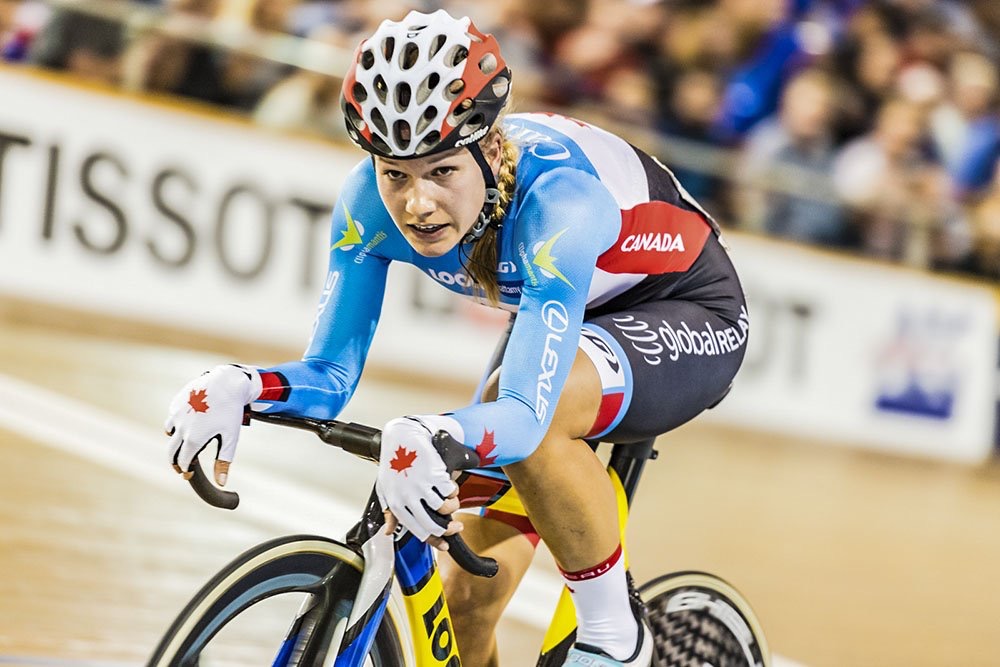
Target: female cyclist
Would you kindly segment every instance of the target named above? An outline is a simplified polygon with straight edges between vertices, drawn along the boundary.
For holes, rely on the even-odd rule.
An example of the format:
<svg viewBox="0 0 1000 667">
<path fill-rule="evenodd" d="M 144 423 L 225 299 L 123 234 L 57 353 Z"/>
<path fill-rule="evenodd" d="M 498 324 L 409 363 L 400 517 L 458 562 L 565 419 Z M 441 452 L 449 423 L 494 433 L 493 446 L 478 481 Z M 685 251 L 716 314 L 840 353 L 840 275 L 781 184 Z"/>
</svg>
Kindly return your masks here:
<svg viewBox="0 0 1000 667">
<path fill-rule="evenodd" d="M 412 263 L 452 290 L 517 314 L 499 372 L 484 380 L 480 402 L 443 414 L 392 419 L 384 428 L 377 489 L 391 527 L 398 521 L 417 537 L 441 546 L 440 536 L 462 529 L 470 547 L 501 562 L 500 575 L 492 580 L 475 579 L 455 567 L 444 567 L 446 589 L 465 665 L 497 665 L 494 627 L 531 560 L 539 535 L 547 542 L 571 592 L 580 626 L 566 665 L 649 665 L 652 653 L 651 634 L 630 604 L 611 482 L 584 438 L 630 443 L 665 432 L 690 420 L 724 395 L 743 359 L 749 322 L 742 291 L 715 224 L 660 163 L 616 136 L 588 124 L 549 114 L 503 114 L 512 79 L 494 38 L 440 10 L 432 14 L 412 12 L 400 22 L 385 21 L 360 47 L 343 83 L 342 104 L 350 138 L 370 155 L 348 177 L 333 215 L 329 271 L 312 339 L 303 360 L 266 369 L 232 365 L 218 367 L 187 384 L 173 401 L 166 425 L 174 468 L 185 475 L 194 456 L 216 439 L 216 481 L 225 484 L 245 406 L 318 418 L 336 418 L 356 386 L 379 316 L 388 266 L 393 260 Z M 440 428 L 481 453 L 484 463 L 509 476 L 531 520 L 489 511 L 440 528 L 431 515 L 458 510 L 457 489 L 430 441 Z"/>
</svg>

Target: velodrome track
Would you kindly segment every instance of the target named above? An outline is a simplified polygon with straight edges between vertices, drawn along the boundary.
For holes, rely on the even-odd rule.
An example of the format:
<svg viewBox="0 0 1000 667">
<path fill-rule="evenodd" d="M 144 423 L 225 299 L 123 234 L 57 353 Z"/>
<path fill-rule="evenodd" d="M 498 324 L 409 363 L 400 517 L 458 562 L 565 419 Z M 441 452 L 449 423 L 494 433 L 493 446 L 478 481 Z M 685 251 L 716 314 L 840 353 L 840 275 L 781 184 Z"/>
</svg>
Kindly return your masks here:
<svg viewBox="0 0 1000 667">
<path fill-rule="evenodd" d="M 168 467 L 161 427 L 165 407 L 175 390 L 193 375 L 220 361 L 238 360 L 265 364 L 280 360 L 273 351 L 197 352 L 204 341 L 135 341 L 81 330 L 79 321 L 44 327 L 19 308 L 1 307 L 0 316 L 0 439 L 5 473 L 0 482 L 0 665 L 99 666 L 140 665 L 184 601 L 233 555 L 264 538 L 292 532 L 323 532 L 336 536 L 347 527 L 370 486 L 374 469 L 305 436 L 262 425 L 246 430 L 230 482 L 243 496 L 242 508 L 231 514 L 203 506 Z M 970 468 L 877 455 L 844 448 L 747 433 L 697 421 L 660 440 L 661 458 L 649 466 L 636 502 L 630 534 L 633 566 L 640 581 L 666 570 L 705 569 L 729 579 L 749 597 L 763 620 L 773 651 L 802 664 L 840 666 L 1000 665 L 1000 576 L 1000 465 Z M 505 666 L 532 665 L 556 582 L 549 554 L 542 552 L 500 633 Z M 366 379 L 344 418 L 378 425 L 398 413 L 443 410 L 465 401 L 469 391 L 404 384 L 381 375 Z M 241 664 L 262 664 L 252 640 Z"/>
</svg>

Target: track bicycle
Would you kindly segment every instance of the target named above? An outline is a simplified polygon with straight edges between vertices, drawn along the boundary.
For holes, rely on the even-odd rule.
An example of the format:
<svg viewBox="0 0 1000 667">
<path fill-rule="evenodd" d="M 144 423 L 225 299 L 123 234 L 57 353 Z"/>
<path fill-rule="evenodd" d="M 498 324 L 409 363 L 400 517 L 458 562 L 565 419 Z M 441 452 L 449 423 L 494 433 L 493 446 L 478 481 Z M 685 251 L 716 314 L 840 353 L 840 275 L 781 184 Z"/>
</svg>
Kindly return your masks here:
<svg viewBox="0 0 1000 667">
<path fill-rule="evenodd" d="M 462 664 L 433 550 L 400 527 L 394 536 L 384 534 L 384 517 L 373 488 L 358 523 L 339 541 L 320 536 L 300 535 L 277 538 L 258 545 L 240 555 L 203 586 L 172 623 L 147 663 L 148 667 L 209 667 L 202 655 L 225 626 L 267 599 L 293 594 L 303 599 L 283 639 L 275 648 L 271 667 L 458 667 Z M 709 573 L 692 571 L 662 575 L 636 589 L 629 574 L 633 602 L 643 610 L 654 636 L 656 667 L 769 667 L 770 657 L 761 627 L 748 603 L 733 586 Z M 432 440 L 450 471 L 461 471 L 458 480 L 462 507 L 488 506 L 505 512 L 525 513 L 510 482 L 478 471 L 478 454 L 440 430 Z M 311 431 L 324 442 L 371 461 L 378 461 L 380 431 L 358 424 L 248 412 L 251 419 Z M 624 551 L 628 567 L 624 536 L 628 508 L 647 460 L 657 457 L 652 441 L 613 446 L 607 468 L 616 491 Z M 561 666 L 575 638 L 575 614 L 568 590 L 563 589 L 538 657 L 538 667 Z M 498 564 L 471 551 L 458 534 L 448 537 L 449 553 L 463 569 L 480 576 L 494 576 Z M 236 509 L 238 494 L 215 487 L 194 460 L 191 485 L 202 500 L 221 508 Z M 444 526 L 451 517 L 441 516 Z"/>
</svg>

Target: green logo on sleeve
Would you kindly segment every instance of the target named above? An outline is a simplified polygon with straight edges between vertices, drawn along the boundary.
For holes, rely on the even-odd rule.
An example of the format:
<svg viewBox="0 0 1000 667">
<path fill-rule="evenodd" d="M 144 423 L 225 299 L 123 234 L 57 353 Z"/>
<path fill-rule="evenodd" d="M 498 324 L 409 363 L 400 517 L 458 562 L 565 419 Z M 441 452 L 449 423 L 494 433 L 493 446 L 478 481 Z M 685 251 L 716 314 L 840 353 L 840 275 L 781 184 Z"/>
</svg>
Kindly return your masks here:
<svg viewBox="0 0 1000 667">
<path fill-rule="evenodd" d="M 569 228 L 567 227 L 562 230 L 540 245 L 536 250 L 532 262 L 542 270 L 543 274 L 551 277 L 555 277 L 561 280 L 573 289 L 575 289 L 571 282 L 559 271 L 555 264 L 558 258 L 551 254 L 553 247 L 556 242 Z"/>
<path fill-rule="evenodd" d="M 347 229 L 342 232 L 342 238 L 331 246 L 330 250 L 339 249 L 347 251 L 351 250 L 356 245 L 360 244 L 362 240 L 363 229 L 358 222 L 357 224 L 353 219 L 349 210 L 344 203 L 344 209 L 347 225 Z"/>
</svg>

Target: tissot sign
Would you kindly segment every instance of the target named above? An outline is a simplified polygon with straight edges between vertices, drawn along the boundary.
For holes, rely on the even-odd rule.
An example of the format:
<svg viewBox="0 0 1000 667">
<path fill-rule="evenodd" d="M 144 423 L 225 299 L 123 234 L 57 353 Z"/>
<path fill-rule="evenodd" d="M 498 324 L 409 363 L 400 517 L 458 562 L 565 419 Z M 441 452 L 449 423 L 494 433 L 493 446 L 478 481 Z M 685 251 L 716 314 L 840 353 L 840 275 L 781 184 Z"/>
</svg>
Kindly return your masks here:
<svg viewBox="0 0 1000 667">
<path fill-rule="evenodd" d="M 167 109 L 120 96 L 67 86 L 22 70 L 0 67 L 4 103 L 0 108 L 0 292 L 155 323 L 304 349 L 324 289 L 331 243 L 329 219 L 341 183 L 364 155 L 357 150 L 281 136 L 208 116 Z M 386 292 L 395 305 L 388 307 L 375 345 L 394 365 L 437 363 L 444 373 L 490 354 L 492 340 L 480 332 L 466 358 L 454 350 L 442 350 L 438 360 L 432 344 L 423 345 L 425 359 L 411 360 L 413 340 L 403 341 L 398 333 L 431 339 L 437 333 L 431 323 L 412 322 L 409 284 Z M 389 280 L 411 283 L 412 275 L 393 270 Z M 355 249 L 360 263 L 375 238 Z"/>
</svg>

